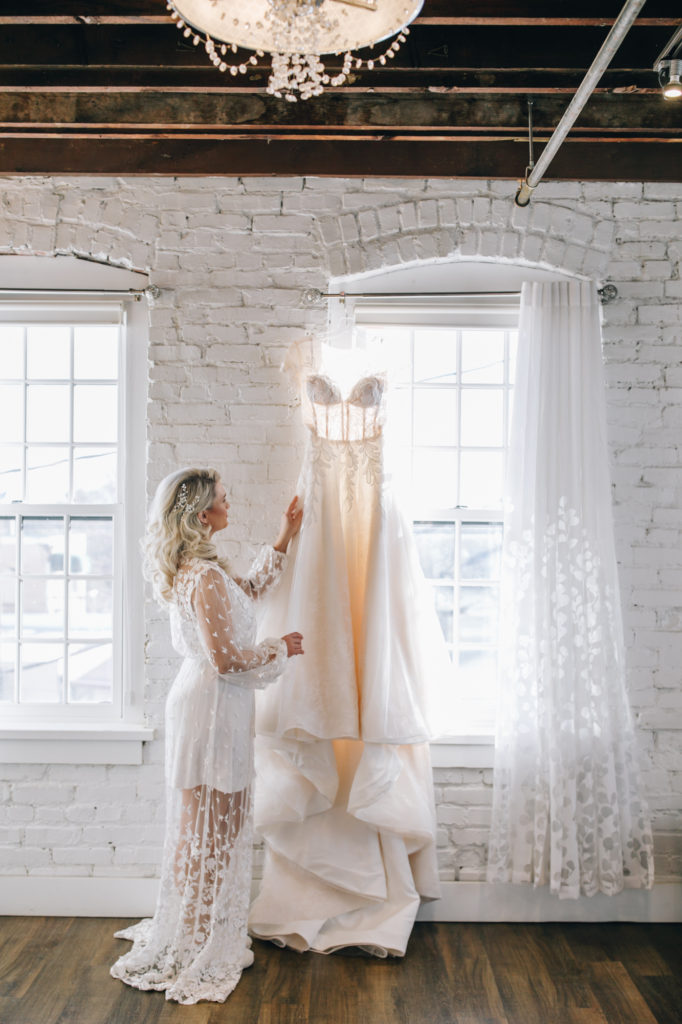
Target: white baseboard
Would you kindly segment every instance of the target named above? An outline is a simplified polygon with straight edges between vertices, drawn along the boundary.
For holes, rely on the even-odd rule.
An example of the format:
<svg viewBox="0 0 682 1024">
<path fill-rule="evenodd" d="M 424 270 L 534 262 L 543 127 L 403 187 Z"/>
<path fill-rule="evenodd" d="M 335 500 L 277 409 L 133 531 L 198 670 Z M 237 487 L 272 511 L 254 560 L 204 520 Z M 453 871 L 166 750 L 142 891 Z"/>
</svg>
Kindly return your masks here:
<svg viewBox="0 0 682 1024">
<path fill-rule="evenodd" d="M 418 921 L 488 922 L 503 921 L 536 922 L 547 921 L 578 922 L 626 921 L 671 923 L 682 921 L 682 882 L 658 883 L 652 891 L 626 890 L 614 897 L 600 896 L 575 900 L 559 900 L 546 890 L 517 885 L 494 885 L 484 882 L 442 882 L 442 899 L 422 905 L 418 915 Z M 0 880 L 0 914 L 22 916 L 143 917 L 153 914 L 158 883 L 156 879 L 90 877 L 2 876 Z M 253 896 L 257 891 L 260 882 L 253 881 Z"/>
</svg>

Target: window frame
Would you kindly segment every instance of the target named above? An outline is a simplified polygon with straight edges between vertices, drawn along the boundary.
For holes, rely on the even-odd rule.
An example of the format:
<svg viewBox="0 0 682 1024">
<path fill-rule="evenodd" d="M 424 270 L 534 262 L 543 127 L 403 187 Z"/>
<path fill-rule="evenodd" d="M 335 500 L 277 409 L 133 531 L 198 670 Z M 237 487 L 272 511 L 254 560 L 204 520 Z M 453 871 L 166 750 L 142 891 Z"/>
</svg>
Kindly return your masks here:
<svg viewBox="0 0 682 1024">
<path fill-rule="evenodd" d="M 520 298 L 492 293 L 488 295 L 479 295 L 457 299 L 436 297 L 420 299 L 398 295 L 378 300 L 369 295 L 349 301 L 344 298 L 343 308 L 338 307 L 330 317 L 331 321 L 352 332 L 354 345 L 356 328 L 391 327 L 414 329 L 436 327 L 460 330 L 468 329 L 518 331 Z M 450 722 L 445 731 L 431 739 L 433 767 L 492 767 L 495 720 L 480 720 L 470 715 L 463 719 L 461 729 L 456 731 Z M 503 510 L 464 507 L 459 505 L 451 509 L 437 508 L 420 508 L 410 517 L 414 525 L 424 522 L 447 522 L 455 525 L 455 543 L 459 542 L 462 522 L 503 524 Z M 509 337 L 505 334 L 505 372 L 501 386 L 506 396 L 503 427 L 507 441 L 502 450 L 504 473 L 508 457 L 509 420 L 511 409 L 509 398 L 513 393 L 512 366 L 509 350 Z M 461 406 L 459 400 L 462 389 L 461 371 L 457 373 L 457 383 L 452 385 L 458 392 L 458 430 L 456 450 L 461 449 Z M 428 449 L 428 445 L 414 445 L 414 402 L 412 412 L 410 457 L 415 447 Z M 456 596 L 463 583 L 456 574 L 452 584 Z M 417 384 L 400 385 L 414 392 Z M 460 371 L 461 348 L 458 344 L 458 371 Z M 457 641 L 453 634 L 453 643 L 447 646 L 454 649 Z M 455 564 L 459 562 L 459 551 L 456 547 Z M 493 385 L 479 384 L 482 389 Z M 446 451 L 448 446 L 436 446 Z"/>
<path fill-rule="evenodd" d="M 148 332 L 146 306 L 142 294 L 101 293 L 96 297 L 65 288 L 57 293 L 48 289 L 27 296 L 18 292 L 6 299 L 0 296 L 0 319 L 4 322 L 117 322 L 111 318 L 117 316 L 122 329 L 119 350 L 119 381 L 118 500 L 116 505 L 95 505 L 16 503 L 0 505 L 0 514 L 19 515 L 112 516 L 114 524 L 114 698 L 111 704 L 73 705 L 57 704 L 1 705 L 0 756 L 13 763 L 142 763 L 142 742 L 153 737 L 154 731 L 143 724 L 144 654 L 144 592 L 139 566 L 139 539 L 144 529 L 146 358 Z"/>
</svg>

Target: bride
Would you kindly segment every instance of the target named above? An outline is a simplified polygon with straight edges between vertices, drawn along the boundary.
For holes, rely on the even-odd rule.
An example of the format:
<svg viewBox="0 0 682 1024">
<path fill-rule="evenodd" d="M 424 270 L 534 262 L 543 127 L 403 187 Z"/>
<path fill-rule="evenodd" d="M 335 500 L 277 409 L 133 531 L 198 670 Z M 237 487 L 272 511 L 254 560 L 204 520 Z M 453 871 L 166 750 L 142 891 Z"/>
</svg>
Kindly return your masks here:
<svg viewBox="0 0 682 1024">
<path fill-rule="evenodd" d="M 135 943 L 111 968 L 111 975 L 136 988 L 165 990 L 167 999 L 190 1005 L 202 999 L 223 1003 L 253 959 L 247 927 L 251 879 L 253 831 L 252 797 L 254 716 L 254 692 L 279 678 L 289 658 L 303 653 L 301 633 L 294 632 L 256 644 L 256 620 L 253 604 L 281 575 L 289 542 L 300 528 L 302 512 L 295 497 L 283 515 L 279 536 L 273 546 L 264 546 L 246 578 L 234 577 L 212 542 L 213 535 L 227 526 L 229 505 L 224 487 L 216 470 L 183 468 L 163 479 L 155 495 L 144 541 L 144 575 L 152 584 L 156 598 L 169 605 L 173 648 L 185 658 L 168 695 L 165 716 L 166 829 L 159 894 L 154 916 L 116 934 Z"/>
</svg>

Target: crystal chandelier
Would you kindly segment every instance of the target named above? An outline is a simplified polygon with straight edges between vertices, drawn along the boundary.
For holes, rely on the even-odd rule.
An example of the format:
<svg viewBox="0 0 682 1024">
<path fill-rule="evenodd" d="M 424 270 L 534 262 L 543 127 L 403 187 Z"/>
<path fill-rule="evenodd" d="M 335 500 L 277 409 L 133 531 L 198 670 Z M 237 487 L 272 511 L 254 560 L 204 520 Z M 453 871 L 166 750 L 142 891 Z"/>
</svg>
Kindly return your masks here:
<svg viewBox="0 0 682 1024">
<path fill-rule="evenodd" d="M 320 95 L 326 85 L 341 86 L 352 71 L 383 65 L 396 54 L 409 33 L 408 25 L 419 13 L 424 0 L 167 0 L 167 6 L 181 31 L 197 45 L 203 44 L 210 60 L 220 72 L 229 72 L 232 76 L 243 75 L 267 53 L 271 58 L 271 72 L 266 92 L 289 101 Z M 364 60 L 353 53 L 356 49 L 372 46 L 392 36 L 396 37 L 379 56 Z M 327 74 L 321 54 L 343 55 L 342 69 L 336 75 Z M 236 54 L 239 47 L 255 51 L 247 60 L 237 64 L 231 62 L 231 54 Z"/>
</svg>

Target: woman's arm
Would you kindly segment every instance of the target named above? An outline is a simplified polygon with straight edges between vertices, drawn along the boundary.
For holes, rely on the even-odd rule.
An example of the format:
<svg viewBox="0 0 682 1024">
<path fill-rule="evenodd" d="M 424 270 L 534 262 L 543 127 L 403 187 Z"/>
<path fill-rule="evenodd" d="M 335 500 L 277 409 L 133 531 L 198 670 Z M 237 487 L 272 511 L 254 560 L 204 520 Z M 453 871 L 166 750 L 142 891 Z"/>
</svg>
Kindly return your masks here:
<svg viewBox="0 0 682 1024">
<path fill-rule="evenodd" d="M 236 578 L 236 582 L 251 598 L 258 599 L 274 583 L 278 580 L 286 563 L 286 552 L 290 541 L 298 532 L 301 526 L 303 509 L 298 506 L 298 496 L 295 496 L 282 516 L 279 533 L 274 545 L 264 547 L 245 578 Z"/>
<path fill-rule="evenodd" d="M 269 545 L 264 545 L 252 565 L 246 577 L 235 577 L 235 582 L 248 596 L 256 600 L 262 596 L 272 585 L 278 581 L 286 564 L 286 555 L 282 552 Z"/>
<path fill-rule="evenodd" d="M 204 651 L 213 668 L 230 683 L 249 688 L 263 688 L 278 677 L 284 669 L 288 655 L 288 645 L 284 639 L 269 638 L 252 648 L 242 648 L 235 642 L 234 635 L 232 607 L 225 578 L 217 567 L 210 566 L 202 572 L 194 586 L 193 605 L 196 616 L 199 635 Z"/>
</svg>

